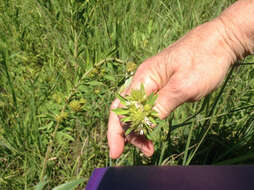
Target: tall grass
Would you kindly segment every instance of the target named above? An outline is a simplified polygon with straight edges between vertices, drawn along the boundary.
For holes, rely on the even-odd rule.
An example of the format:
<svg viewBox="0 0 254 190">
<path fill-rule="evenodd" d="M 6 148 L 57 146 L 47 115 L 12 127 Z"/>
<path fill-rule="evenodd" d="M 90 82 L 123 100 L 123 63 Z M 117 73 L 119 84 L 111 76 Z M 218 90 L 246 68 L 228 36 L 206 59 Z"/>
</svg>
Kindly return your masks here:
<svg viewBox="0 0 254 190">
<path fill-rule="evenodd" d="M 155 54 L 172 43 L 194 27 L 215 17 L 233 1 L 212 0 L 192 1 L 187 0 L 179 1 L 135 0 L 131 1 L 115 0 L 98 1 L 94 0 L 52 0 L 2 0 L 0 4 L 0 169 L 0 189 L 31 189 L 38 183 L 46 178 L 48 182 L 44 189 L 49 189 L 72 179 L 85 178 L 84 187 L 93 169 L 97 167 L 135 165 L 175 165 L 204 164 L 248 164 L 254 161 L 253 145 L 254 141 L 254 111 L 254 72 L 252 64 L 240 65 L 233 67 L 221 88 L 197 103 L 185 104 L 177 109 L 165 120 L 161 122 L 156 130 L 155 153 L 152 158 L 144 158 L 136 148 L 128 145 L 123 155 L 118 160 L 111 160 L 108 155 L 108 150 L 106 138 L 108 111 L 109 106 L 114 97 L 117 90 L 131 74 L 126 69 L 127 62 L 133 62 L 138 65 L 145 59 Z M 254 62 L 254 57 L 248 57 L 245 62 Z"/>
</svg>

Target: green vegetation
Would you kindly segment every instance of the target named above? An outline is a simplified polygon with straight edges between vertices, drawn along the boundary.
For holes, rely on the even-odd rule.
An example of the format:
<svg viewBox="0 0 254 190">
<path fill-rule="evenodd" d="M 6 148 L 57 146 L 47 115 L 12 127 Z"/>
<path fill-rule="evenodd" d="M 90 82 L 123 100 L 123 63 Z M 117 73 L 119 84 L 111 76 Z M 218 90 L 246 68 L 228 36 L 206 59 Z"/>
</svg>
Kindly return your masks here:
<svg viewBox="0 0 254 190">
<path fill-rule="evenodd" d="M 0 189 L 32 189 L 37 184 L 44 185 L 45 189 L 51 189 L 56 186 L 83 177 L 85 181 L 79 189 L 85 186 L 94 168 L 99 167 L 149 164 L 154 165 L 222 164 L 244 164 L 253 163 L 254 159 L 253 147 L 254 139 L 254 70 L 253 65 L 240 65 L 233 67 L 223 85 L 216 91 L 199 102 L 191 104 L 186 104 L 178 108 L 165 120 L 160 122 L 155 132 L 155 155 L 151 158 L 144 158 L 136 148 L 128 145 L 123 155 L 117 160 L 110 160 L 106 139 L 107 123 L 109 106 L 119 88 L 143 60 L 155 54 L 172 43 L 192 28 L 215 17 L 226 7 L 233 2 L 229 0 L 205 0 L 199 1 L 179 0 L 173 1 L 159 0 L 134 0 L 130 1 L 118 0 L 32 0 L 0 0 L 0 7 Z M 249 57 L 244 62 L 254 62 L 254 57 Z M 41 182 L 46 178 L 48 184 Z"/>
<path fill-rule="evenodd" d="M 122 116 L 121 120 L 123 123 L 123 127 L 125 130 L 125 134 L 126 136 L 130 134 L 130 133 L 134 133 L 138 134 L 145 135 L 148 139 L 153 140 L 153 135 L 152 137 L 153 130 L 157 124 L 156 120 L 158 119 L 158 113 L 154 110 L 153 109 L 156 100 L 158 96 L 153 93 L 151 93 L 148 97 L 146 94 L 143 83 L 140 88 L 141 89 L 134 89 L 129 93 L 131 94 L 124 97 L 119 94 L 115 95 L 120 101 L 120 103 L 125 107 L 113 109 L 114 112 L 121 117 Z"/>
</svg>

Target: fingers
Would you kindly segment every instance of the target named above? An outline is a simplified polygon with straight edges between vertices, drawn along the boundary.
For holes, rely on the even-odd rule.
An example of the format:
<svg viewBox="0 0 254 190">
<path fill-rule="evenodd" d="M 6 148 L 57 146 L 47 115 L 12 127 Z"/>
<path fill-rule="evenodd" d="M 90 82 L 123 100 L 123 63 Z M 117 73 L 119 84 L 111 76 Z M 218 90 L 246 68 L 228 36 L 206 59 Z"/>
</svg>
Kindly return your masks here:
<svg viewBox="0 0 254 190">
<path fill-rule="evenodd" d="M 153 155 L 154 151 L 154 147 L 152 141 L 145 139 L 147 138 L 143 135 L 140 135 L 132 133 L 130 134 L 125 138 L 129 141 L 127 142 L 129 142 L 141 150 L 145 155 L 145 156 L 149 157 Z"/>
<path fill-rule="evenodd" d="M 122 94 L 123 96 L 130 93 L 132 89 L 140 89 L 141 84 L 143 84 L 147 95 L 151 94 L 153 92 L 157 92 L 161 88 L 167 83 L 168 79 L 173 72 L 173 70 L 167 68 L 166 64 L 160 63 L 160 58 L 156 57 L 157 58 L 150 59 L 141 64 L 136 72 L 130 85 Z M 118 116 L 114 112 L 110 111 L 108 126 L 108 133 L 107 135 L 108 139 L 108 143 L 110 150 L 110 157 L 114 159 L 119 157 L 122 153 L 124 149 L 124 131 L 122 127 Z M 130 143 L 137 147 L 148 157 L 152 155 L 154 151 L 154 147 L 152 141 L 146 139 L 145 136 L 141 135 L 133 134 L 129 134 L 127 138 Z M 114 109 L 120 106 L 119 100 L 115 100 L 112 104 L 111 109 Z"/>
<path fill-rule="evenodd" d="M 182 102 L 179 96 L 178 98 L 177 95 L 172 93 L 168 87 L 164 87 L 157 93 L 158 95 L 158 97 L 155 105 L 154 108 L 158 114 L 161 119 L 163 119 L 167 117 L 174 109 L 182 103 Z"/>
<path fill-rule="evenodd" d="M 112 104 L 109 118 L 108 127 L 108 134 L 107 132 L 108 143 L 110 151 L 110 157 L 114 159 L 118 158 L 122 153 L 124 149 L 125 140 L 124 135 L 124 131 L 121 125 L 121 123 L 119 117 L 111 110 L 116 108 L 120 105 L 119 100 L 116 99 Z M 132 134 L 134 133 L 130 134 L 125 138 L 129 141 L 129 142 L 140 149 L 145 155 L 149 157 L 152 156 L 152 155 L 154 151 L 154 147 L 152 141 L 148 140 L 142 135 Z"/>
<path fill-rule="evenodd" d="M 130 85 L 126 90 L 125 93 L 128 94 L 129 94 L 132 89 L 140 89 L 141 84 L 145 85 L 144 86 L 144 88 L 147 94 L 148 95 L 159 90 L 163 84 L 162 83 L 166 80 L 166 76 L 161 76 L 161 74 L 165 68 L 163 67 L 164 68 L 159 67 L 158 60 L 159 59 L 154 57 L 147 60 L 139 66 L 139 67 L 134 76 Z"/>
<path fill-rule="evenodd" d="M 142 83 L 144 85 L 144 89 L 145 89 L 147 95 L 151 94 L 152 92 L 156 92 L 159 88 L 158 89 L 158 84 L 151 79 L 151 78 L 147 76 L 143 76 L 145 75 L 141 73 L 140 74 L 139 76 L 139 72 L 137 76 L 137 73 L 132 80 L 132 82 L 129 86 L 123 93 L 124 94 L 130 94 L 131 90 L 134 89 L 140 89 Z"/>
<path fill-rule="evenodd" d="M 108 143 L 110 151 L 110 157 L 114 159 L 118 158 L 122 153 L 124 149 L 124 131 L 120 123 L 120 121 L 119 117 L 111 110 L 117 108 L 119 105 L 119 100 L 116 99 L 112 104 L 110 110 L 110 114 L 108 124 L 108 130 L 107 135 Z"/>
<path fill-rule="evenodd" d="M 139 89 L 141 84 L 143 84 L 146 91 L 147 95 L 151 94 L 153 92 L 158 94 L 158 98 L 154 107 L 154 108 L 158 113 L 160 118 L 163 119 L 169 115 L 175 108 L 187 100 L 188 92 L 181 90 L 184 83 L 183 81 L 184 76 L 176 76 L 180 74 L 175 74 L 175 68 L 171 65 L 167 64 L 163 64 L 158 60 L 161 60 L 160 57 L 156 57 L 156 60 L 152 59 L 147 60 L 140 66 L 135 75 L 129 87 L 125 90 L 123 94 L 129 94 L 132 89 Z"/>
<path fill-rule="evenodd" d="M 163 119 L 167 117 L 175 108 L 187 101 L 192 99 L 193 96 L 195 96 L 196 92 L 195 93 L 196 88 L 192 86 L 189 86 L 188 82 L 188 78 L 180 80 L 179 79 L 179 78 L 177 74 L 172 76 L 167 85 L 166 85 L 158 91 L 158 97 L 155 104 L 154 108 L 158 113 L 160 118 Z M 182 78 L 184 77 L 179 77 Z"/>
</svg>

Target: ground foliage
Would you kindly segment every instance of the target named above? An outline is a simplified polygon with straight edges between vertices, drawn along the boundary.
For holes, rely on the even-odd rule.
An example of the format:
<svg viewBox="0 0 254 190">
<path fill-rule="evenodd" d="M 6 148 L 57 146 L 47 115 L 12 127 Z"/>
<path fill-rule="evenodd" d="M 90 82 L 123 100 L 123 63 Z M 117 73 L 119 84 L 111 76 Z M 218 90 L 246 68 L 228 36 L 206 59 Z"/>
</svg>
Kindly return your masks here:
<svg viewBox="0 0 254 190">
<path fill-rule="evenodd" d="M 84 187 L 93 169 L 97 167 L 135 165 L 178 165 L 201 164 L 248 164 L 254 162 L 253 144 L 254 124 L 254 71 L 252 65 L 237 65 L 233 67 L 224 83 L 219 89 L 197 103 L 186 104 L 178 108 L 165 120 L 160 122 L 156 129 L 155 144 L 155 155 L 151 158 L 146 158 L 132 146 L 127 146 L 123 155 L 117 160 L 110 160 L 106 137 L 109 105 L 114 98 L 116 93 L 125 80 L 131 76 L 137 66 L 145 59 L 155 54 L 175 41 L 192 28 L 215 17 L 226 7 L 230 5 L 232 1 L 222 0 L 182 1 L 134 0 L 130 1 L 118 0 L 32 0 L 0 0 L 0 7 L 0 189 L 30 189 L 43 180 L 48 181 L 44 189 L 51 189 L 55 186 L 79 178 L 84 178 L 85 182 L 79 188 Z M 254 62 L 253 57 L 248 57 L 244 62 Z"/>
</svg>

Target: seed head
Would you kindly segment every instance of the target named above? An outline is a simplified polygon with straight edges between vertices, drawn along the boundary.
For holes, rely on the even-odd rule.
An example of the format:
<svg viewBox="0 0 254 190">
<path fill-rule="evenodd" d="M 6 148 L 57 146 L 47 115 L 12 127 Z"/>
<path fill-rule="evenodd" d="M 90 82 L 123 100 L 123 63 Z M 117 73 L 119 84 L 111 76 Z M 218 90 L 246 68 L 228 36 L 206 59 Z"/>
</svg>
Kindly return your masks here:
<svg viewBox="0 0 254 190">
<path fill-rule="evenodd" d="M 78 100 L 72 100 L 69 104 L 69 105 L 72 110 L 76 112 L 81 111 L 82 106 Z"/>
<path fill-rule="evenodd" d="M 63 112 L 59 113 L 59 114 L 55 116 L 55 120 L 59 123 L 60 123 L 68 117 L 68 113 L 64 112 Z"/>
<path fill-rule="evenodd" d="M 137 66 L 134 62 L 127 62 L 126 67 L 127 72 L 132 72 L 136 70 Z"/>
</svg>

